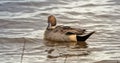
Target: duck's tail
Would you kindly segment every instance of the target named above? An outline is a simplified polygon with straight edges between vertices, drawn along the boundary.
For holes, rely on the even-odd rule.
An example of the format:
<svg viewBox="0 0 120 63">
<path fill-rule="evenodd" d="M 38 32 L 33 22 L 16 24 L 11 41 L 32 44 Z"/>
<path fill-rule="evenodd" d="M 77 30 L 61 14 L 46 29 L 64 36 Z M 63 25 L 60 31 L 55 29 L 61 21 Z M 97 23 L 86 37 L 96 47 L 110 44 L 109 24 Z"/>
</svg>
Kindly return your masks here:
<svg viewBox="0 0 120 63">
<path fill-rule="evenodd" d="M 94 31 L 87 34 L 83 35 L 77 35 L 77 41 L 85 41 L 94 33 L 96 32 Z"/>
</svg>

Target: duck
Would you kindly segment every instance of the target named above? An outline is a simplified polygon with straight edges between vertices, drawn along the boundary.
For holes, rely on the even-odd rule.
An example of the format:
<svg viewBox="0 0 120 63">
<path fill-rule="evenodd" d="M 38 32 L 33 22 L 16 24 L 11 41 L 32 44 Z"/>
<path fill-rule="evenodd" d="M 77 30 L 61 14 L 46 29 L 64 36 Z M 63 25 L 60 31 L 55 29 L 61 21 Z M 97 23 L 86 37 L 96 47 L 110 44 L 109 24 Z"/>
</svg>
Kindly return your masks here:
<svg viewBox="0 0 120 63">
<path fill-rule="evenodd" d="M 86 33 L 86 29 L 76 28 L 70 26 L 58 25 L 57 26 L 57 21 L 55 16 L 51 15 L 49 16 L 48 17 L 48 25 L 44 33 L 44 39 L 47 40 L 51 41 L 64 42 L 76 42 L 85 41 L 94 33 L 96 32 L 94 31 L 90 32 L 86 34 L 85 31 Z"/>
</svg>

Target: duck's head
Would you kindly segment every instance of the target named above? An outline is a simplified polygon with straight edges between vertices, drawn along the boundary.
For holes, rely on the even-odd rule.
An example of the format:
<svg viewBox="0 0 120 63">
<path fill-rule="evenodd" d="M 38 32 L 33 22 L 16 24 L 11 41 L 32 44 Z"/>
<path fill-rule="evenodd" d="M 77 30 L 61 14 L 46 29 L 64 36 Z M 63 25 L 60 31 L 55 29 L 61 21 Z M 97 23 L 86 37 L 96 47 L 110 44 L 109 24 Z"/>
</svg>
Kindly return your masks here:
<svg viewBox="0 0 120 63">
<path fill-rule="evenodd" d="M 51 15 L 48 17 L 48 25 L 47 29 L 54 29 L 56 25 L 56 20 L 55 16 Z"/>
</svg>

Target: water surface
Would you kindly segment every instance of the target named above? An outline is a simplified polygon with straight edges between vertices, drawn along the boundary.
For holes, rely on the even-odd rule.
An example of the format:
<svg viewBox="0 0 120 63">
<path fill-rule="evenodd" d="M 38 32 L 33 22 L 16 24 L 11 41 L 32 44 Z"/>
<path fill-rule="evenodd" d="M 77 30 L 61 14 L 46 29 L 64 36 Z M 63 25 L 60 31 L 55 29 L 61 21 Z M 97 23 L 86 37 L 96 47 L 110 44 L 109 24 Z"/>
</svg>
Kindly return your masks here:
<svg viewBox="0 0 120 63">
<path fill-rule="evenodd" d="M 4 63 L 20 63 L 21 61 L 24 63 L 71 63 L 69 62 L 76 63 L 100 63 L 107 62 L 105 63 L 111 62 L 116 63 L 120 62 L 120 34 L 120 1 L 118 0 L 58 0 L 30 0 L 0 0 L 0 51 L 0 60 Z M 45 29 L 47 25 L 47 17 L 50 15 L 55 15 L 57 19 L 59 25 L 66 25 L 75 27 L 80 28 L 84 28 L 88 30 L 89 31 L 95 30 L 97 32 L 93 35 L 84 43 L 80 46 L 84 46 L 86 47 L 76 48 L 74 50 L 74 43 L 67 43 L 47 42 L 43 40 L 43 34 Z M 48 58 L 50 54 L 54 58 Z M 53 50 L 53 52 L 51 53 L 47 53 L 51 50 Z M 24 46 L 25 44 L 25 48 L 24 52 L 23 52 Z M 24 53 L 23 58 L 21 53 Z"/>
</svg>

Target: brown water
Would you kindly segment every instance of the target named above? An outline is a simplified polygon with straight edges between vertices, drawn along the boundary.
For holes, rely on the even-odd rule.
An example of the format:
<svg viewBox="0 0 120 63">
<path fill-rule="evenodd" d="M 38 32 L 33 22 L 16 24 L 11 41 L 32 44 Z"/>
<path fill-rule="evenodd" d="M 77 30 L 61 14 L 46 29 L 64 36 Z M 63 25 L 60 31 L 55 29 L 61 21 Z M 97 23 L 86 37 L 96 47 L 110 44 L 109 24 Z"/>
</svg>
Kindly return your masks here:
<svg viewBox="0 0 120 63">
<path fill-rule="evenodd" d="M 0 63 L 120 63 L 120 35 L 120 1 L 118 0 L 58 0 L 60 1 L 54 0 L 4 0 L 0 0 Z M 57 42 L 50 42 L 43 40 L 43 34 L 45 29 L 47 25 L 47 17 L 50 15 L 55 15 L 58 21 L 58 24 L 66 25 L 80 28 L 84 28 L 88 30 L 89 31 L 94 30 L 97 32 L 89 38 L 86 42 L 81 42 L 79 46 L 77 46 L 73 43 L 72 42 L 68 43 L 64 42 L 61 43 Z"/>
</svg>

